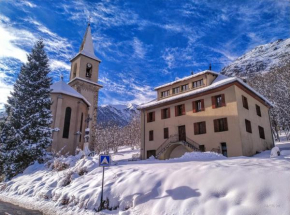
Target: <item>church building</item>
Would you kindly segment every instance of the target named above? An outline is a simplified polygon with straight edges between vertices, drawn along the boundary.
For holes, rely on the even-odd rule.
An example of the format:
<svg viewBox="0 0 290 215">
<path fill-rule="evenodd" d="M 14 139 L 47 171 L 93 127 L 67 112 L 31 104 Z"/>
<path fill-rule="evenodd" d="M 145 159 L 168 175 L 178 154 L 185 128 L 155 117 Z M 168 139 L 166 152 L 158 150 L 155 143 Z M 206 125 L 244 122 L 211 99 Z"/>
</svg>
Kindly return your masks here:
<svg viewBox="0 0 290 215">
<path fill-rule="evenodd" d="M 93 150 L 93 144 L 96 138 L 97 111 L 98 103 L 98 92 L 102 87 L 98 82 L 99 65 L 102 61 L 95 56 L 93 44 L 90 24 L 88 24 L 83 40 L 78 53 L 71 59 L 71 65 L 70 78 L 68 84 L 61 80 L 55 83 L 51 87 L 52 91 L 51 94 L 52 102 L 51 109 L 53 116 L 52 128 L 54 129 L 52 146 L 51 147 L 51 151 L 56 152 L 61 152 L 61 154 L 74 154 L 77 147 L 84 149 L 85 136 L 85 132 L 88 132 L 87 139 L 90 149 Z"/>
</svg>

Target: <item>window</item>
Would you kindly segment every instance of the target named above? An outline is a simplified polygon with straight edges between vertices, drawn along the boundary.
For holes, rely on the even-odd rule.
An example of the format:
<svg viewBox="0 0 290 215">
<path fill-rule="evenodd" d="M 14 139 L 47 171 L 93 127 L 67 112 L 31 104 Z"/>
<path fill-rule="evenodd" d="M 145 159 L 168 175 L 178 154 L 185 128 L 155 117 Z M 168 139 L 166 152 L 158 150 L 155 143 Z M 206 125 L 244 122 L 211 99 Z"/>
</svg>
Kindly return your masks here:
<svg viewBox="0 0 290 215">
<path fill-rule="evenodd" d="M 188 90 L 189 89 L 189 85 L 187 84 L 183 85 L 181 85 L 181 90 L 182 92 Z"/>
<path fill-rule="evenodd" d="M 246 129 L 247 132 L 252 133 L 251 124 L 251 122 L 249 120 L 245 119 L 245 123 Z"/>
<path fill-rule="evenodd" d="M 80 130 L 78 131 L 82 132 L 83 120 L 83 112 L 81 115 L 80 128 Z M 82 138 L 82 133 L 80 133 L 79 140 L 80 143 Z"/>
<path fill-rule="evenodd" d="M 200 99 L 202 100 L 193 101 L 193 110 L 194 114 L 196 112 L 204 111 L 204 99 Z"/>
<path fill-rule="evenodd" d="M 88 63 L 87 62 L 86 71 L 86 77 L 91 78 L 92 74 L 92 64 Z"/>
<path fill-rule="evenodd" d="M 204 121 L 202 122 L 200 122 L 194 123 L 194 133 L 195 135 L 204 134 L 206 133 L 206 122 Z"/>
<path fill-rule="evenodd" d="M 162 98 L 165 97 L 169 96 L 169 90 L 161 92 L 161 96 Z"/>
<path fill-rule="evenodd" d="M 203 80 L 203 79 L 196 81 L 192 83 L 192 87 L 195 88 L 199 87 L 204 85 Z"/>
<path fill-rule="evenodd" d="M 63 134 L 63 138 L 68 138 L 69 136 L 70 121 L 71 117 L 71 108 L 69 107 L 67 107 L 65 113 L 64 127 Z"/>
<path fill-rule="evenodd" d="M 77 63 L 75 63 L 73 73 L 73 78 L 77 77 L 76 76 L 77 68 Z"/>
<path fill-rule="evenodd" d="M 156 154 L 156 150 L 147 150 L 147 159 L 151 157 L 152 156 L 154 156 L 155 158 Z"/>
<path fill-rule="evenodd" d="M 180 89 L 181 88 L 177 87 L 172 89 L 173 94 L 175 94 L 179 93 Z"/>
<path fill-rule="evenodd" d="M 205 152 L 205 146 L 203 145 L 199 145 L 199 149 L 201 152 Z"/>
<path fill-rule="evenodd" d="M 227 146 L 225 142 L 221 143 L 221 149 L 222 153 L 226 158 L 227 156 Z"/>
<path fill-rule="evenodd" d="M 178 116 L 185 115 L 185 105 L 183 104 L 181 105 L 175 106 L 175 116 Z"/>
<path fill-rule="evenodd" d="M 161 119 L 165 119 L 170 118 L 170 108 L 164 108 L 166 109 L 162 109 L 161 112 Z"/>
<path fill-rule="evenodd" d="M 212 106 L 213 110 L 214 108 L 218 108 L 221 107 L 226 106 L 225 100 L 225 96 L 224 94 L 220 94 L 222 95 L 212 96 Z"/>
<path fill-rule="evenodd" d="M 150 130 L 149 133 L 149 141 L 153 141 L 154 139 L 154 134 L 153 130 Z"/>
<path fill-rule="evenodd" d="M 256 105 L 256 111 L 257 115 L 261 117 L 261 110 L 259 105 Z"/>
<path fill-rule="evenodd" d="M 222 119 L 218 119 L 214 120 L 214 130 L 215 132 L 219 132 L 228 131 L 228 127 L 227 118 L 220 118 Z"/>
<path fill-rule="evenodd" d="M 168 139 L 169 137 L 169 129 L 168 128 L 164 128 L 164 139 Z"/>
<path fill-rule="evenodd" d="M 259 135 L 261 139 L 265 139 L 265 137 L 264 128 L 260 126 L 258 126 L 259 131 Z"/>
<path fill-rule="evenodd" d="M 244 96 L 242 96 L 242 100 L 243 106 L 245 109 L 249 109 L 248 106 L 248 102 L 246 97 Z"/>
<path fill-rule="evenodd" d="M 150 112 L 148 113 L 147 114 L 147 123 L 150 122 L 156 121 L 155 120 L 155 112 Z"/>
</svg>

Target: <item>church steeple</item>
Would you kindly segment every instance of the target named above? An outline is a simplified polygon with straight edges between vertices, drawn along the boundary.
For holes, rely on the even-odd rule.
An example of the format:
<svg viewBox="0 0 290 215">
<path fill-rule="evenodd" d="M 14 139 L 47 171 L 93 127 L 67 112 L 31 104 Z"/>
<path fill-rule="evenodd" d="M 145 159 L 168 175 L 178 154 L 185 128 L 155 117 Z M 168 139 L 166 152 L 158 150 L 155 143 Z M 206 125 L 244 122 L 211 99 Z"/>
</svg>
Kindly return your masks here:
<svg viewBox="0 0 290 215">
<path fill-rule="evenodd" d="M 89 22 L 88 25 L 82 42 L 79 50 L 79 54 L 82 54 L 98 61 L 100 61 L 100 59 L 95 56 L 93 43 L 90 24 Z"/>
<path fill-rule="evenodd" d="M 94 50 L 90 22 L 87 26 L 85 34 L 83 39 L 78 53 L 71 61 L 71 67 L 70 80 L 68 84 L 72 87 L 79 93 L 85 97 L 91 105 L 89 109 L 89 117 L 93 120 L 89 121 L 90 135 L 89 141 L 91 146 L 96 142 L 96 127 L 98 99 L 98 92 L 102 87 L 98 82 L 99 65 L 101 61 L 95 56 Z"/>
</svg>

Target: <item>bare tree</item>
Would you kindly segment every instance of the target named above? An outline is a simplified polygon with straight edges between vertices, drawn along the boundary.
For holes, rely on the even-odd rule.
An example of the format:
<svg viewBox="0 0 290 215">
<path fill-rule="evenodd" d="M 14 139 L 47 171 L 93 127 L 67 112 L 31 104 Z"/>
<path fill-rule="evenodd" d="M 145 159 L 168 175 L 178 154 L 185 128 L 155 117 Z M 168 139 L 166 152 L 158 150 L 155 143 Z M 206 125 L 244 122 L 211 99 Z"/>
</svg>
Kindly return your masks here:
<svg viewBox="0 0 290 215">
<path fill-rule="evenodd" d="M 131 147 L 132 149 L 136 148 L 140 148 L 141 142 L 141 138 L 140 117 L 137 116 L 133 118 L 129 124 L 123 127 L 110 122 L 102 123 L 98 124 L 96 131 L 97 136 L 96 138 L 96 142 L 94 148 L 97 153 L 104 152 L 108 153 L 111 150 L 115 152 L 119 151 L 118 150 L 118 147 L 127 145 Z"/>
</svg>

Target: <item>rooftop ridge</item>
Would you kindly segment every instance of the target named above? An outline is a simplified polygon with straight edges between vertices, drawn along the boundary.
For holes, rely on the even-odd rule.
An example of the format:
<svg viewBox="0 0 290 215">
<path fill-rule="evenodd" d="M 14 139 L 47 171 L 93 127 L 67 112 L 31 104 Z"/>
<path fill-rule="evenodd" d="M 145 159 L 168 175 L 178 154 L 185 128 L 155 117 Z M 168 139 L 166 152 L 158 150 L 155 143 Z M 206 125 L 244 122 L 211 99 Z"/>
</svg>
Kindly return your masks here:
<svg viewBox="0 0 290 215">
<path fill-rule="evenodd" d="M 177 83 L 187 80 L 191 78 L 196 77 L 200 75 L 202 75 L 207 73 L 216 74 L 214 75 L 219 75 L 219 73 L 209 70 L 204 70 L 204 71 L 196 73 L 192 75 L 187 76 L 182 78 L 166 84 L 162 85 L 159 86 L 154 88 L 154 90 L 157 90 L 164 87 L 172 85 L 176 83 Z"/>
</svg>

